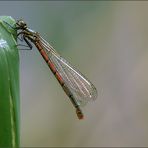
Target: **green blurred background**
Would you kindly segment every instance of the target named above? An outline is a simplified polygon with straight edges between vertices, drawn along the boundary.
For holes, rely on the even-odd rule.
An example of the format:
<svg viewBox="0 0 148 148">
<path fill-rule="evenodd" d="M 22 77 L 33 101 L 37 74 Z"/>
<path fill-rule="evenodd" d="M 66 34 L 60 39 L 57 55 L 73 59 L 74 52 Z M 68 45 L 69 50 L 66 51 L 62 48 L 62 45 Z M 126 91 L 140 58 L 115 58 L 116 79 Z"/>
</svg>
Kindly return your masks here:
<svg viewBox="0 0 148 148">
<path fill-rule="evenodd" d="M 21 147 L 64 146 L 62 147 L 71 146 L 75 147 L 88 146 L 148 146 L 148 66 L 148 2 L 108 1 L 84 1 L 32 1 L 0 1 L 0 15 L 10 15 L 16 19 L 22 18 L 28 23 L 29 27 L 39 32 L 47 41 L 51 43 L 64 58 L 74 65 L 92 81 L 98 90 L 98 99 L 94 102 L 87 105 L 83 110 L 85 114 L 85 119 L 81 122 L 76 117 L 74 108 L 38 52 L 35 48 L 31 51 L 20 51 L 20 58 L 21 62 L 20 66 L 21 94 Z"/>
</svg>

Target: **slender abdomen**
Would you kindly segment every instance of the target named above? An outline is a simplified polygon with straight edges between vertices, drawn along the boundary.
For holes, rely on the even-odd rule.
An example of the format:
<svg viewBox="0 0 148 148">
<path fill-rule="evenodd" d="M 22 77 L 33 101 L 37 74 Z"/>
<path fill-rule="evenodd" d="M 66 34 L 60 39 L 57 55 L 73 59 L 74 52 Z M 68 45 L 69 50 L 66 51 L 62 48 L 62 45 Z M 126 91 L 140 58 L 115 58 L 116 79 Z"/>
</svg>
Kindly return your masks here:
<svg viewBox="0 0 148 148">
<path fill-rule="evenodd" d="M 44 50 L 44 49 L 40 43 L 36 41 L 35 43 L 34 43 L 42 56 L 46 62 L 53 73 L 62 87 L 65 92 L 69 97 L 72 103 L 75 107 L 76 109 L 76 113 L 79 119 L 83 119 L 83 114 L 77 103 L 73 97 L 72 93 L 70 91 L 65 84 L 60 74 L 59 73 L 56 69 L 56 68 L 52 62 L 49 58 L 47 54 Z"/>
</svg>

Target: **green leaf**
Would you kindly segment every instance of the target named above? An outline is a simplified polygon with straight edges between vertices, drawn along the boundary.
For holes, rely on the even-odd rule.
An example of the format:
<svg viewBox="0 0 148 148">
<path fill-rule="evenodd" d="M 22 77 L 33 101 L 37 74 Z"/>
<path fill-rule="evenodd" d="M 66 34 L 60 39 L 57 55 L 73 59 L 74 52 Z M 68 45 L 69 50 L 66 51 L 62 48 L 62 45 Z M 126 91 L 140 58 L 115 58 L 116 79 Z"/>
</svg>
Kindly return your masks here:
<svg viewBox="0 0 148 148">
<path fill-rule="evenodd" d="M 19 76 L 19 58 L 18 49 L 16 45 L 16 30 L 12 28 L 15 26 L 15 20 L 12 18 L 8 16 L 0 16 L 0 147 L 19 147 L 19 135 L 20 137 L 19 131 L 20 133 L 19 126 L 19 111 L 20 113 L 19 104 Z"/>
</svg>

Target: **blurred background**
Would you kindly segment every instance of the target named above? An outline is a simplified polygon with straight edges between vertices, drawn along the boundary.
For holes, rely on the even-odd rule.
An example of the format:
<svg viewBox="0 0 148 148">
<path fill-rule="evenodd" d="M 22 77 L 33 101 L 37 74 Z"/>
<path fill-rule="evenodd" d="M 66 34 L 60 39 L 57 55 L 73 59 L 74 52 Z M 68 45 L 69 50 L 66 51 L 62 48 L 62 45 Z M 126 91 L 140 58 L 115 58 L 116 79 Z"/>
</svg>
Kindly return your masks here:
<svg viewBox="0 0 148 148">
<path fill-rule="evenodd" d="M 148 146 L 148 66 L 148 2 L 112 1 L 69 1 L 0 1 L 0 15 L 10 15 L 16 19 L 23 18 L 33 30 L 37 31 L 66 59 L 81 71 L 85 75 L 89 78 L 96 87 L 98 91 L 98 97 L 96 101 L 88 104 L 83 110 L 86 118 L 82 121 L 78 120 L 72 105 L 39 53 L 35 47 L 32 51 L 20 51 L 20 78 L 21 82 L 20 86 L 21 92 L 21 147 L 46 147 L 55 146 L 59 147 L 114 146 Z"/>
</svg>

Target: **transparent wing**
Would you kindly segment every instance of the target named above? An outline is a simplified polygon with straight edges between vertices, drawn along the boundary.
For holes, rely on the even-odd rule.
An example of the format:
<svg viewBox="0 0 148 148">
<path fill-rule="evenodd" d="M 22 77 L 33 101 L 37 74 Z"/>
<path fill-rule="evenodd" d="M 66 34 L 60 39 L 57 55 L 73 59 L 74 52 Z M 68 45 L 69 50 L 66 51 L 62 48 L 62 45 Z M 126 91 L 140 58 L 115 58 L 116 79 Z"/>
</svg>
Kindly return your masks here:
<svg viewBox="0 0 148 148">
<path fill-rule="evenodd" d="M 97 91 L 95 87 L 88 79 L 72 66 L 63 58 L 56 52 L 52 46 L 41 37 L 40 36 L 40 40 L 50 60 L 54 65 L 56 68 L 56 69 L 61 76 L 64 82 L 64 83 L 70 92 L 74 97 L 74 98 L 78 105 L 82 106 L 86 105 L 88 101 L 95 100 L 97 97 Z"/>
</svg>

